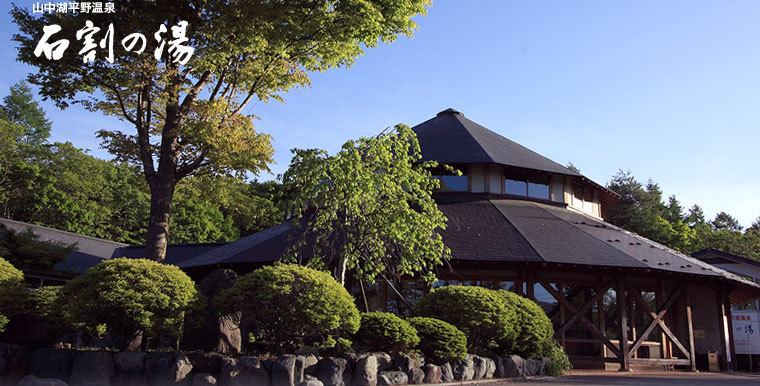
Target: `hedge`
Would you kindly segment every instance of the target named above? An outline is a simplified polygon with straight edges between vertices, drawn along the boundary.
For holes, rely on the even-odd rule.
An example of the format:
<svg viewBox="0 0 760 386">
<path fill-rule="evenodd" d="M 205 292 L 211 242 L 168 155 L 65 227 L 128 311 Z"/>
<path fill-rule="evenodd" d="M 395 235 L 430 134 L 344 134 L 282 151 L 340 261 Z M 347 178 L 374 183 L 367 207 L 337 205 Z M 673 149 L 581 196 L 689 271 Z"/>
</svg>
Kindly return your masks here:
<svg viewBox="0 0 760 386">
<path fill-rule="evenodd" d="M 363 348 L 370 351 L 403 352 L 411 349 L 415 347 L 420 343 L 420 339 L 415 328 L 408 322 L 391 313 L 383 312 L 372 312 L 361 314 L 361 325 L 355 336 L 354 341 Z"/>
<path fill-rule="evenodd" d="M 444 321 L 433 318 L 423 317 L 414 317 L 406 319 L 416 330 L 421 342 L 418 345 L 419 350 L 429 357 L 446 360 L 457 359 L 463 359 L 467 353 L 467 339 L 463 332 L 451 324 Z"/>
</svg>

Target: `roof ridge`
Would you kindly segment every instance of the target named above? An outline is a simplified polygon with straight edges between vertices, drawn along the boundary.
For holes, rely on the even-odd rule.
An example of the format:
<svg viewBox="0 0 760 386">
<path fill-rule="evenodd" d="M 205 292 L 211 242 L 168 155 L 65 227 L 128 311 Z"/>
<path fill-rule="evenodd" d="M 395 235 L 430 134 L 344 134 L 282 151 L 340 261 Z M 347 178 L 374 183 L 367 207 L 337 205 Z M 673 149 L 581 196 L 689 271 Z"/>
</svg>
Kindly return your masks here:
<svg viewBox="0 0 760 386">
<path fill-rule="evenodd" d="M 542 262 L 546 262 L 546 259 L 541 255 L 533 244 L 528 239 L 520 228 L 512 222 L 509 218 L 504 212 L 504 211 L 495 204 L 492 199 L 488 199 L 489 204 L 495 208 L 502 216 L 507 222 L 511 224 L 513 228 L 517 231 L 520 236 L 531 248 L 541 260 Z"/>
</svg>

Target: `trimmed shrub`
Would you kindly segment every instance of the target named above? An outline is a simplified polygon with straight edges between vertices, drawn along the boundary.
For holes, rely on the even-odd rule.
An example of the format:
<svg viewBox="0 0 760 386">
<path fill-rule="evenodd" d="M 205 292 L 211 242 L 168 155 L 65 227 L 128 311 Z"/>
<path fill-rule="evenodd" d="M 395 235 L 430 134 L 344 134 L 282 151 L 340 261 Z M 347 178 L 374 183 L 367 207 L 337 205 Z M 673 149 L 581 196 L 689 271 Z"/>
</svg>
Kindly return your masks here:
<svg viewBox="0 0 760 386">
<path fill-rule="evenodd" d="M 496 347 L 498 342 L 505 340 L 511 341 L 517 336 L 517 315 L 514 309 L 507 306 L 504 298 L 496 291 L 474 286 L 445 286 L 433 290 L 419 300 L 416 306 L 417 314 L 442 320 L 455 326 L 465 334 L 470 348 L 487 350 Z"/>
<path fill-rule="evenodd" d="M 413 317 L 406 320 L 417 330 L 420 341 L 418 347 L 426 356 L 438 359 L 450 360 L 455 359 L 464 359 L 467 353 L 467 340 L 465 334 L 451 324 L 441 320 L 425 317 Z"/>
<path fill-rule="evenodd" d="M 124 339 L 124 347 L 133 350 L 138 349 L 143 335 L 167 330 L 170 325 L 176 331 L 181 331 L 184 313 L 197 293 L 192 280 L 176 266 L 163 264 L 151 260 L 119 258 L 104 261 L 89 270 L 84 274 L 68 282 L 61 291 L 60 297 L 63 301 L 64 313 L 74 327 L 83 328 L 99 335 L 107 330 Z"/>
<path fill-rule="evenodd" d="M 373 351 L 396 352 L 405 352 L 415 347 L 421 341 L 414 327 L 408 322 L 391 313 L 383 312 L 372 312 L 361 314 L 361 325 L 355 336 L 354 341 L 366 350 Z"/>
<path fill-rule="evenodd" d="M 360 316 L 353 299 L 345 289 L 327 273 L 292 264 L 263 267 L 237 279 L 231 288 L 223 291 L 214 299 L 215 308 L 222 316 L 241 312 L 241 326 L 248 331 L 252 331 L 257 343 L 272 344 L 277 350 L 297 348 L 307 344 L 312 345 L 323 345 L 329 336 L 334 339 L 351 336 L 359 327 Z"/>
<path fill-rule="evenodd" d="M 5 315 L 6 319 L 11 318 L 24 311 L 26 305 L 27 293 L 23 273 L 6 260 L 0 257 L 0 311 Z"/>
<path fill-rule="evenodd" d="M 57 330 L 65 330 L 67 322 L 63 314 L 62 303 L 60 297 L 63 286 L 47 286 L 33 289 L 29 294 L 29 312 L 39 317 L 51 328 Z"/>
<path fill-rule="evenodd" d="M 515 311 L 517 316 L 516 326 L 518 327 L 516 336 L 511 339 L 503 339 L 499 341 L 499 348 L 503 353 L 520 355 L 525 358 L 537 357 L 547 355 L 553 342 L 554 331 L 551 321 L 538 304 L 531 300 L 509 291 L 503 290 L 497 290 L 498 294 L 503 298 L 507 307 Z"/>
<path fill-rule="evenodd" d="M 547 369 L 547 374 L 553 376 L 561 376 L 566 371 L 572 369 L 572 365 L 567 355 L 559 343 L 555 339 L 551 344 L 546 355 L 550 360 Z"/>
</svg>

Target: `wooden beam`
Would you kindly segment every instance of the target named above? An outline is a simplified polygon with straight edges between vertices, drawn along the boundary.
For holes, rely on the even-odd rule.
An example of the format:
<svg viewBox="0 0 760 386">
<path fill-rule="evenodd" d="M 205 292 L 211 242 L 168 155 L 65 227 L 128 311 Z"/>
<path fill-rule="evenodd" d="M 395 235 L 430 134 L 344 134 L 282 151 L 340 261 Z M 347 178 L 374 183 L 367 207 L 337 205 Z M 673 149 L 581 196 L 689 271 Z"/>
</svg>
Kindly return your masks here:
<svg viewBox="0 0 760 386">
<path fill-rule="evenodd" d="M 599 341 L 609 348 L 618 357 L 622 356 L 620 350 L 606 338 L 606 336 L 595 327 L 582 313 L 586 311 L 579 311 L 571 304 L 559 293 L 552 287 L 541 279 L 537 279 L 542 286 L 566 308 L 573 313 L 573 318 L 564 324 L 554 336 L 564 334 L 570 324 L 577 320 L 581 322 Z M 602 295 L 606 290 L 598 292 Z"/>
<path fill-rule="evenodd" d="M 571 308 L 574 314 L 569 320 L 560 327 L 556 334 L 564 333 L 568 329 L 581 317 L 586 318 L 584 316 L 599 299 L 603 298 L 604 294 L 609 290 L 614 282 L 614 279 L 609 281 L 599 289 L 595 296 L 588 301 L 575 314 L 575 307 L 570 304 L 561 294 L 557 294 L 562 300 L 560 302 L 564 303 L 566 307 Z M 542 286 L 546 287 L 546 283 L 541 282 Z M 556 293 L 556 291 L 552 288 L 550 289 Z M 552 293 L 553 297 L 554 293 Z"/>
<path fill-rule="evenodd" d="M 634 298 L 641 304 L 644 309 L 653 319 L 649 326 L 634 344 L 631 350 L 636 350 L 651 333 L 654 328 L 659 325 L 661 329 L 683 354 L 689 359 L 691 358 L 689 351 L 681 343 L 662 319 L 683 290 L 683 286 L 678 286 L 671 294 L 668 299 L 658 312 L 657 314 L 651 311 L 643 300 L 638 292 L 633 291 Z"/>
<path fill-rule="evenodd" d="M 683 295 L 685 302 L 686 313 L 687 321 L 687 325 L 689 342 L 690 364 L 690 370 L 695 372 L 697 371 L 696 366 L 695 347 L 692 314 L 691 310 L 690 297 L 688 291 L 688 285 L 686 285 L 687 291 L 683 291 Z"/>
<path fill-rule="evenodd" d="M 620 346 L 619 350 L 622 355 L 618 355 L 620 362 L 620 371 L 630 371 L 630 353 L 628 347 L 628 330 L 627 309 L 627 305 L 623 280 L 622 279 L 617 282 L 616 289 L 616 293 L 617 305 L 620 311 Z"/>
<path fill-rule="evenodd" d="M 569 292 L 566 298 L 566 299 L 571 300 L 584 288 L 580 286 L 576 286 Z M 558 302 L 558 305 L 553 308 L 548 314 L 547 312 L 547 316 L 551 319 L 555 313 L 559 311 L 560 307 Z"/>
</svg>

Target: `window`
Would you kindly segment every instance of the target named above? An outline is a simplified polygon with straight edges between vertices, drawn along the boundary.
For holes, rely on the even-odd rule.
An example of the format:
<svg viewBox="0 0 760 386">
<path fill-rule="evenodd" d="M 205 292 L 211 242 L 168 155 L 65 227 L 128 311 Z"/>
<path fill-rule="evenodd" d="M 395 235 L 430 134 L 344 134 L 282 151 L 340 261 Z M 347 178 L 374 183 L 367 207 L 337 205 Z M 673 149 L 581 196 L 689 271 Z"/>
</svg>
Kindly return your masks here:
<svg viewBox="0 0 760 386">
<path fill-rule="evenodd" d="M 448 175 L 440 176 L 441 184 L 441 191 L 467 191 L 467 176 L 465 175 L 460 176 Z"/>
<path fill-rule="evenodd" d="M 519 180 L 507 178 L 505 180 L 505 193 L 510 194 L 523 196 L 527 195 L 527 185 L 526 181 Z"/>
<path fill-rule="evenodd" d="M 538 175 L 536 176 L 531 176 L 528 180 L 528 196 L 535 198 L 546 199 L 550 199 L 549 176 L 547 175 Z"/>
</svg>

